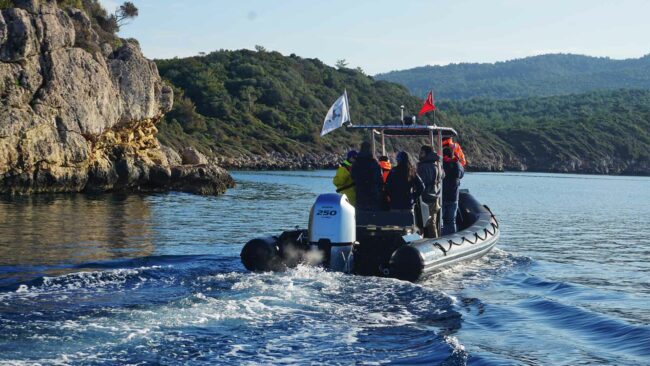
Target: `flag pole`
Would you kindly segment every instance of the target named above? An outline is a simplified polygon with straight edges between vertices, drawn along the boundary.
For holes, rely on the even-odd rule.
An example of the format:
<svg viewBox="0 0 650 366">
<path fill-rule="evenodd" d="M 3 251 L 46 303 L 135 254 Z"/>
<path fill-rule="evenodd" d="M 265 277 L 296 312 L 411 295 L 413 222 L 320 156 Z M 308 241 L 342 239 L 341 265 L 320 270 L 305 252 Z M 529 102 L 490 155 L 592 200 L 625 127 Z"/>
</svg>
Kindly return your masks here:
<svg viewBox="0 0 650 366">
<path fill-rule="evenodd" d="M 443 186 L 442 182 L 436 182 L 434 180 L 434 184 L 439 183 L 440 185 L 439 197 L 436 199 L 437 211 L 437 222 L 435 223 L 437 230 L 438 237 L 442 237 L 442 224 L 443 220 L 442 215 L 442 205 Z M 437 144 L 436 148 L 439 161 L 438 159 L 436 170 L 442 170 L 443 170 L 442 133 L 439 128 L 437 131 Z M 434 107 L 433 112 L 433 123 L 434 127 L 437 127 L 436 120 L 436 111 L 438 109 Z M 432 103 L 435 107 L 434 101 L 433 90 L 430 90 Z M 436 178 L 441 175 L 439 171 L 437 171 Z"/>
<path fill-rule="evenodd" d="M 442 231 L 442 209 L 443 203 L 442 199 L 443 191 L 443 182 L 440 182 L 440 187 L 439 196 L 437 199 L 438 208 L 437 223 L 436 222 L 439 237 L 442 236 L 441 229 Z M 441 169 L 444 174 L 443 160 L 442 135 L 441 131 L 442 130 L 438 129 L 437 138 L 437 147 L 439 159 L 437 163 L 438 163 L 437 169 Z M 443 175 L 438 171 L 437 176 Z M 435 116 L 435 109 L 434 114 Z"/>
<path fill-rule="evenodd" d="M 348 116 L 348 121 L 349 125 L 352 125 L 351 119 L 350 106 L 346 89 L 344 89 L 344 93 L 345 99 L 346 108 Z"/>
<path fill-rule="evenodd" d="M 434 126 L 437 126 L 436 121 L 436 109 L 434 109 L 433 122 Z M 434 99 L 433 95 L 433 92 L 431 89 L 432 99 L 432 103 Z"/>
</svg>

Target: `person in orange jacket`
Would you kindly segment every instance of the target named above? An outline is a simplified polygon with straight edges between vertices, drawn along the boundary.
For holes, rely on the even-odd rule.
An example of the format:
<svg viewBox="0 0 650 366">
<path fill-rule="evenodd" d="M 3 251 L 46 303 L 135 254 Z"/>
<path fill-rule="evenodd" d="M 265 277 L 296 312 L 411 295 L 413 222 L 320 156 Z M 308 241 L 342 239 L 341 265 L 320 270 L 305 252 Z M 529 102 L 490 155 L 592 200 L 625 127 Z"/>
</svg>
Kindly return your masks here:
<svg viewBox="0 0 650 366">
<path fill-rule="evenodd" d="M 380 156 L 378 160 L 382 173 L 383 182 L 386 183 L 387 179 L 388 176 L 392 168 L 391 162 L 390 162 L 388 157 L 386 156 Z"/>
<path fill-rule="evenodd" d="M 466 161 L 464 153 L 459 143 L 453 141 L 451 137 L 448 137 L 443 139 L 443 148 L 449 147 L 453 152 L 455 157 L 456 157 L 462 166 L 465 167 L 466 165 Z"/>
<path fill-rule="evenodd" d="M 390 198 L 386 190 L 386 185 L 388 176 L 390 173 L 392 168 L 392 164 L 387 156 L 379 156 L 378 160 L 381 170 L 382 178 L 384 185 L 382 189 L 382 199 L 381 206 L 382 210 L 386 210 L 386 211 L 390 209 Z"/>
</svg>

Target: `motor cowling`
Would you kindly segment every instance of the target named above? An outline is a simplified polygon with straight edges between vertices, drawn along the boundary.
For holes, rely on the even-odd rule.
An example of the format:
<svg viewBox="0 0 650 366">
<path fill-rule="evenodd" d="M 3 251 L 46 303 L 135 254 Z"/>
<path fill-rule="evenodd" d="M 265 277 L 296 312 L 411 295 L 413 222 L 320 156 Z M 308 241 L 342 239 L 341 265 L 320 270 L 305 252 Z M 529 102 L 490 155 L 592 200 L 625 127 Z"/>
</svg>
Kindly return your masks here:
<svg viewBox="0 0 650 366">
<path fill-rule="evenodd" d="M 356 230 L 355 209 L 349 202 L 346 196 L 333 193 L 319 195 L 311 209 L 309 221 L 309 240 L 311 250 L 315 257 L 315 261 L 334 271 L 350 272 L 352 268 L 352 248 L 356 240 Z"/>
</svg>

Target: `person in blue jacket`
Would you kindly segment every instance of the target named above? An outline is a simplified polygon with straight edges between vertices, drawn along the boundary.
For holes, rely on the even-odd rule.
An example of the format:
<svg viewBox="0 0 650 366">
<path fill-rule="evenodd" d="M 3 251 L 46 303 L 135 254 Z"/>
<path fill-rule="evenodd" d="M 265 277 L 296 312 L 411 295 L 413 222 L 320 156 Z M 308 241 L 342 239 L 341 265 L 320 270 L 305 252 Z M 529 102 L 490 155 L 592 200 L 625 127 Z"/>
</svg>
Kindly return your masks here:
<svg viewBox="0 0 650 366">
<path fill-rule="evenodd" d="M 419 176 L 417 175 L 416 170 L 410 162 L 408 154 L 402 151 L 397 154 L 397 166 L 391 169 L 390 173 L 387 178 L 386 185 L 386 189 L 390 202 L 390 210 L 401 210 L 412 209 L 416 201 L 420 196 L 424 189 L 424 184 Z"/>
<path fill-rule="evenodd" d="M 454 234 L 457 230 L 456 219 L 458 209 L 459 191 L 460 181 L 464 175 L 464 169 L 457 157 L 455 157 L 452 148 L 447 147 L 443 149 L 443 168 L 445 175 L 443 182 L 443 189 L 442 196 L 443 200 L 442 215 L 443 220 L 442 235 Z"/>
<path fill-rule="evenodd" d="M 417 165 L 417 172 L 424 184 L 425 188 L 422 197 L 423 202 L 428 205 L 430 219 L 425 223 L 425 231 L 428 237 L 440 237 L 439 222 L 441 218 L 441 195 L 444 173 L 441 160 L 429 145 L 423 145 L 420 150 L 419 155 L 419 161 Z"/>
</svg>

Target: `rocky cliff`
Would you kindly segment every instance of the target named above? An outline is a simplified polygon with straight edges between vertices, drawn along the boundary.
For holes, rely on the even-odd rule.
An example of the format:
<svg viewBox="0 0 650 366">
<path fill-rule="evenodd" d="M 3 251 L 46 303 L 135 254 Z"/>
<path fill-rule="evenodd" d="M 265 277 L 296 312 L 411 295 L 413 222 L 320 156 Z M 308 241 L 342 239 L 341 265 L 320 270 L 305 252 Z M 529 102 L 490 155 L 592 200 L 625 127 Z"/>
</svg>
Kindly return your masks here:
<svg viewBox="0 0 650 366">
<path fill-rule="evenodd" d="M 13 0 L 15 7 L 0 10 L 0 193 L 65 192 L 123 190 L 143 191 L 178 190 L 206 194 L 218 194 L 235 184 L 226 171 L 211 163 L 183 161 L 177 154 L 161 146 L 156 137 L 156 124 L 172 106 L 173 91 L 162 83 L 155 64 L 143 57 L 136 40 L 121 40 L 113 44 L 101 42 L 85 13 L 73 8 L 62 9 L 52 0 Z"/>
</svg>

